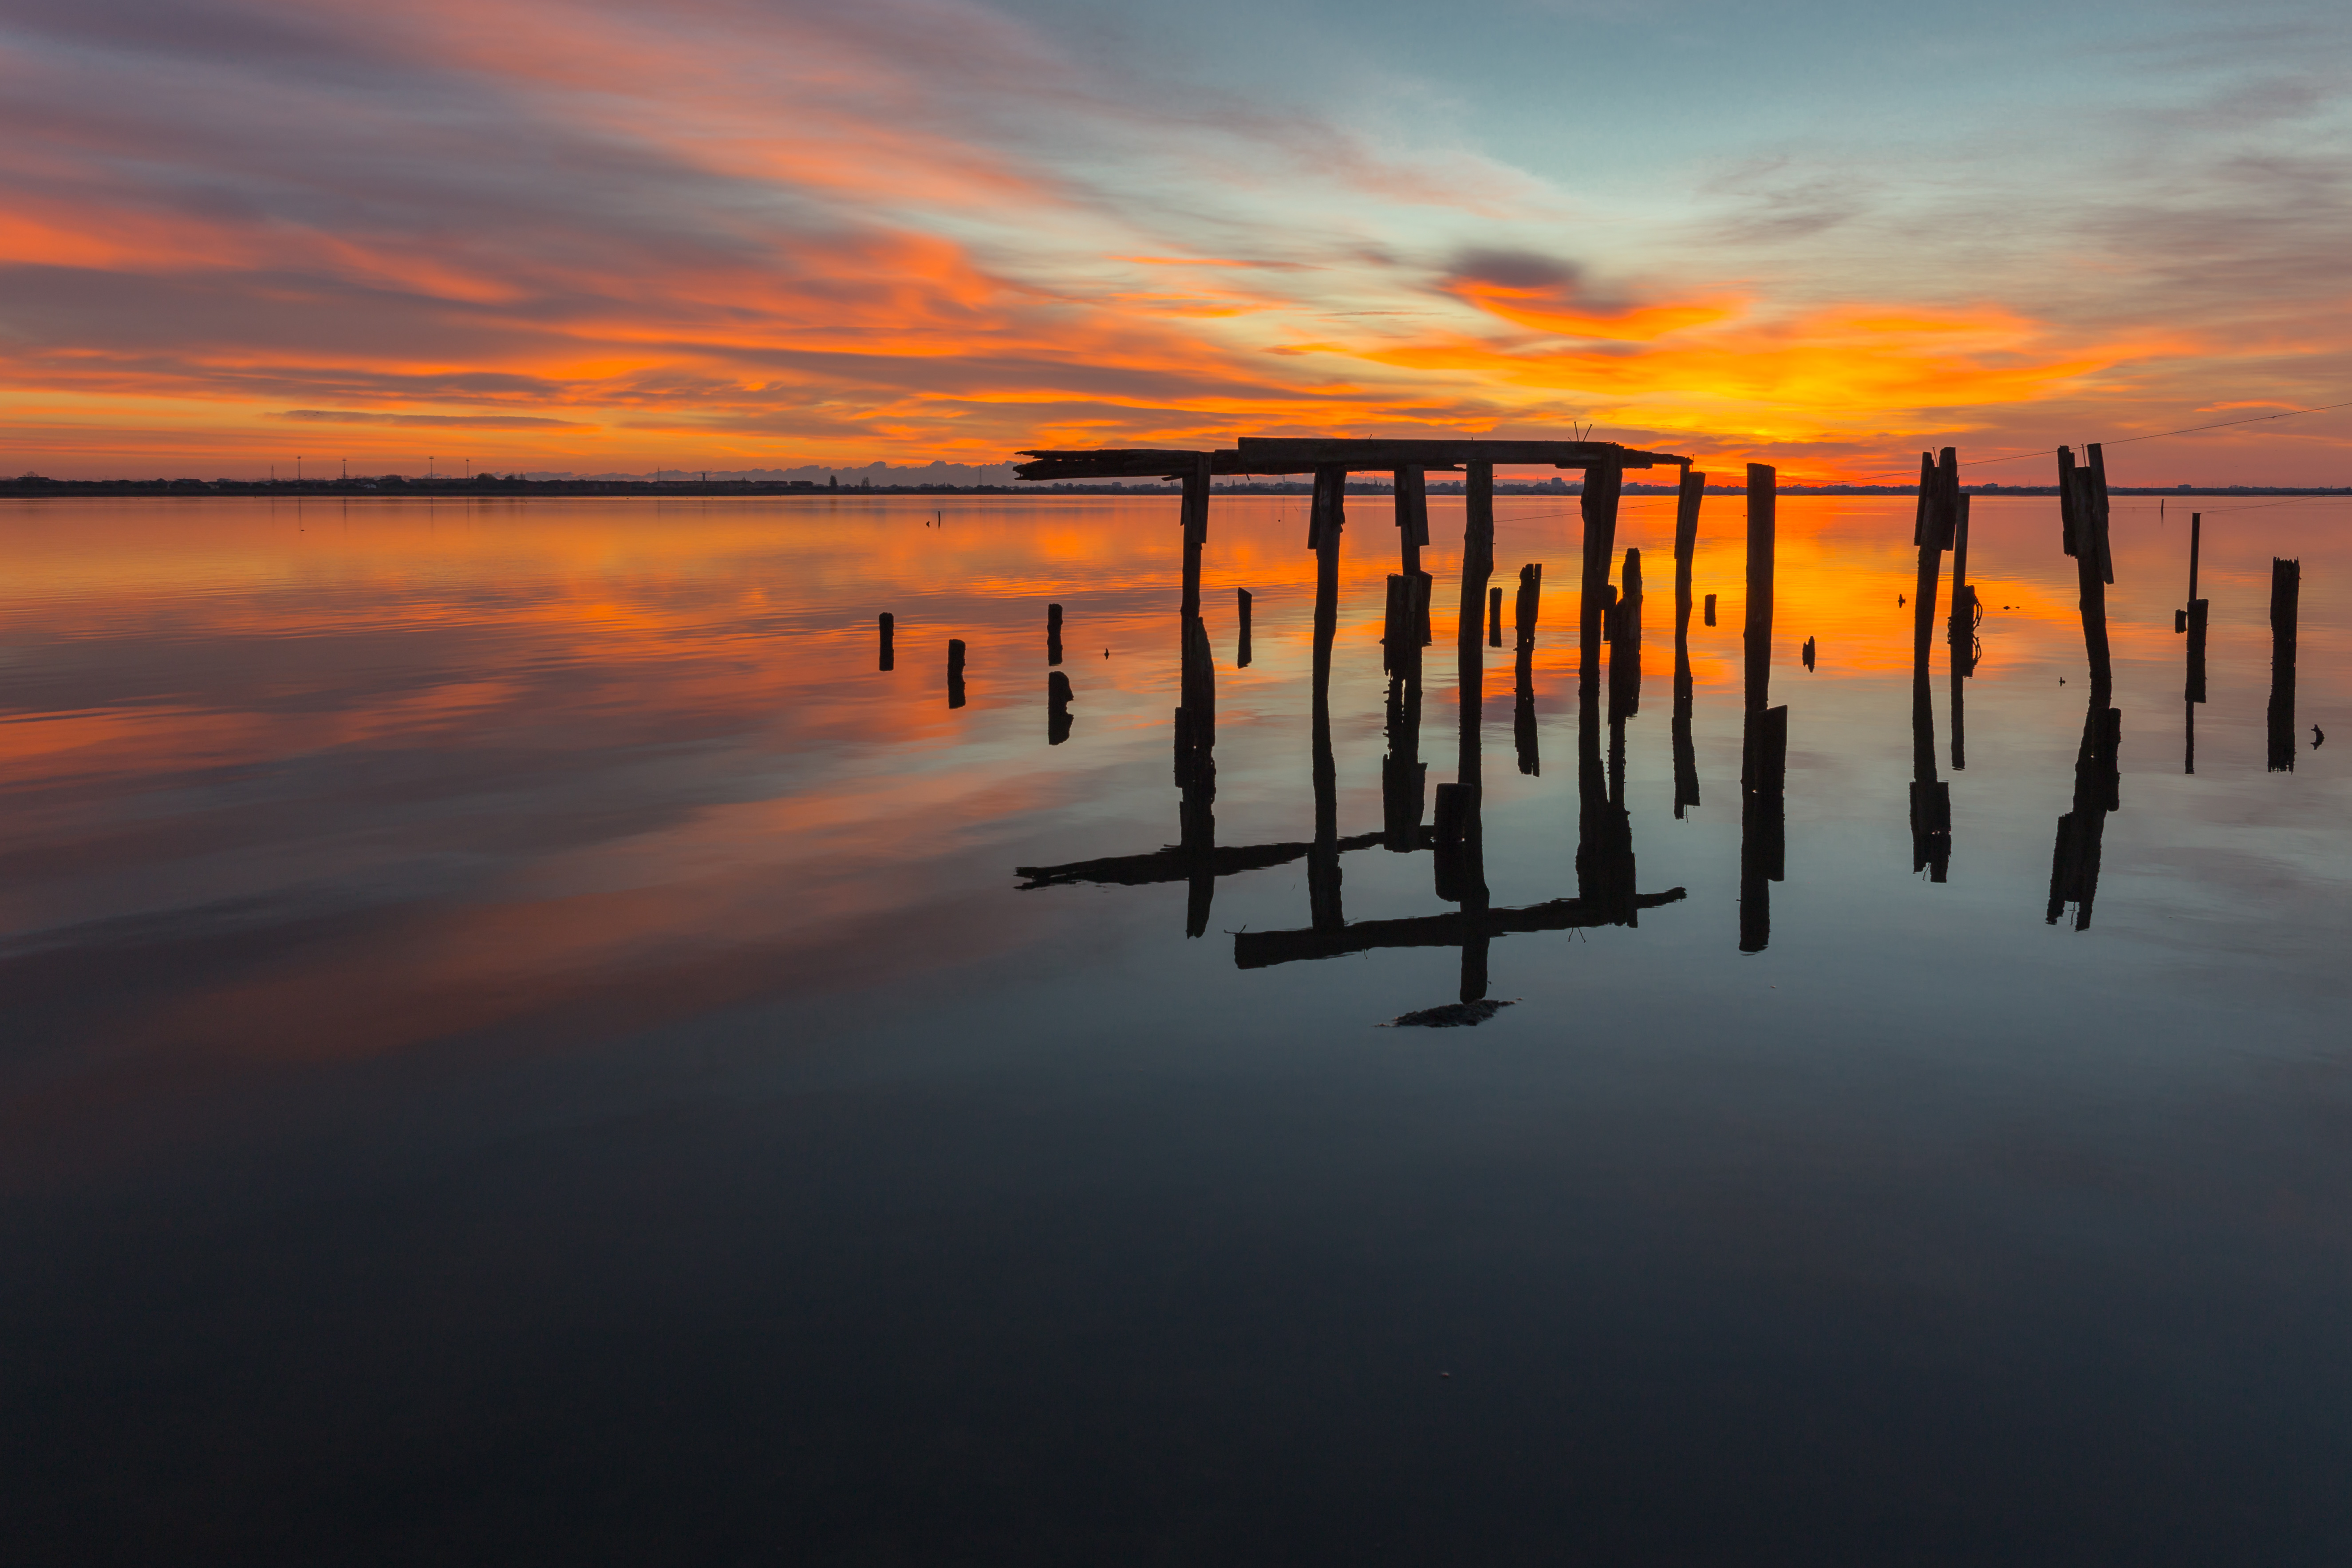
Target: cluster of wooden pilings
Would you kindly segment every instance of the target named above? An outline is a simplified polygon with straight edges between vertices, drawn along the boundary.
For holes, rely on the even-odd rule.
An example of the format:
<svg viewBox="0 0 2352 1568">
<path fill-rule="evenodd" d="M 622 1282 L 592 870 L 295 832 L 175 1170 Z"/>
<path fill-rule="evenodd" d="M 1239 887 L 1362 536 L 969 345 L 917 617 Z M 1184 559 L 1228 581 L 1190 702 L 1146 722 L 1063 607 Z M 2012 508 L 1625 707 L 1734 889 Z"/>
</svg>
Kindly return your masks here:
<svg viewBox="0 0 2352 1568">
<path fill-rule="evenodd" d="M 1452 946 L 1461 952 L 1460 1005 L 1485 1002 L 1491 941 L 1513 932 L 1638 923 L 1640 912 L 1685 899 L 1684 889 L 1641 893 L 1624 794 L 1626 724 L 1640 713 L 1644 594 L 1640 552 L 1615 560 L 1614 537 L 1625 469 L 1677 464 L 1674 721 L 1676 815 L 1700 801 L 1691 729 L 1691 575 L 1706 479 L 1686 459 L 1591 442 L 1244 441 L 1232 453 L 1132 452 L 1036 453 L 1024 478 L 1069 479 L 1167 474 L 1183 482 L 1182 695 L 1177 716 L 1181 842 L 1153 853 L 1018 870 L 1029 889 L 1080 882 L 1191 882 L 1187 933 L 1202 934 L 1216 878 L 1302 858 L 1307 862 L 1308 922 L 1302 930 L 1238 932 L 1234 961 L 1244 969 L 1397 946 Z M 1577 895 L 1522 909 L 1494 908 L 1486 882 L 1483 837 L 1483 716 L 1486 649 L 1502 647 L 1504 587 L 1494 583 L 1494 469 L 1498 463 L 1538 463 L 1581 468 L 1584 537 L 1580 623 Z M 1213 673 L 1200 617 L 1199 579 L 1213 474 L 1312 473 L 1315 484 L 1305 543 L 1317 559 L 1308 754 L 1315 835 L 1305 843 L 1217 846 L 1206 805 L 1213 789 Z M 1388 745 L 1382 766 L 1383 830 L 1344 839 L 1339 834 L 1329 692 L 1349 472 L 1368 470 L 1391 475 L 1400 568 L 1389 577 L 1382 628 Z M 1749 468 L 1748 694 L 1753 732 L 1743 778 L 1743 863 L 1758 872 L 1754 888 L 1743 878 L 1742 947 L 1760 949 L 1769 923 L 1763 881 L 1780 878 L 1787 710 L 1765 704 L 1770 659 L 1774 470 Z M 1456 747 L 1453 779 L 1429 790 L 1422 746 L 1422 685 L 1434 586 L 1419 556 L 1429 542 L 1425 474 L 1435 469 L 1464 474 L 1465 529 L 1456 623 Z M 1345 917 L 1342 855 L 1372 847 L 1431 856 L 1433 894 L 1454 910 L 1404 920 L 1349 922 Z M 1521 773 L 1540 774 L 1532 678 L 1544 569 L 1530 562 L 1518 568 L 1515 615 L 1514 743 Z M 1243 593 L 1241 663 L 1247 663 L 1249 598 Z M 1601 686 L 1603 647 L 1610 668 L 1605 699 Z"/>
<path fill-rule="evenodd" d="M 1676 817 L 1701 802 L 1692 732 L 1692 570 L 1706 479 L 1685 459 L 1598 443 L 1244 441 L 1236 452 L 1113 451 L 1036 453 L 1022 477 L 1046 479 L 1167 475 L 1182 480 L 1182 584 L 1179 619 L 1180 696 L 1172 723 L 1180 842 L 1152 853 L 1016 869 L 1026 886 L 1188 882 L 1187 935 L 1205 934 L 1218 878 L 1306 859 L 1309 922 L 1304 929 L 1238 933 L 1234 959 L 1244 968 L 1392 947 L 1448 945 L 1461 950 L 1461 1004 L 1484 1003 L 1490 941 L 1513 932 L 1638 923 L 1640 911 L 1683 900 L 1684 889 L 1640 894 L 1625 786 L 1626 724 L 1640 714 L 1645 579 L 1638 549 L 1615 557 L 1614 537 L 1624 469 L 1677 464 L 1672 739 Z M 1485 876 L 1482 812 L 1485 649 L 1502 647 L 1503 587 L 1494 584 L 1494 468 L 1533 461 L 1582 468 L 1576 895 L 1518 910 L 1493 908 Z M 1305 542 L 1316 563 L 1309 758 L 1315 826 L 1309 840 L 1233 847 L 1215 841 L 1216 678 L 1199 595 L 1213 475 L 1311 473 L 1315 481 Z M 2062 548 L 2075 563 L 2089 687 L 2072 806 L 2057 824 L 2047 919 L 2088 928 L 2096 894 L 2105 818 L 2120 807 L 2121 711 L 2115 708 L 2105 592 L 2114 580 L 2104 454 L 2093 444 L 2081 463 L 2059 448 Z M 1964 685 L 1979 665 L 1982 605 L 1969 575 L 1969 499 L 1958 487 L 1955 449 L 1923 454 L 1915 529 L 1912 871 L 1945 882 L 1952 856 L 1950 784 L 1938 777 L 1929 668 L 1946 553 L 1952 559 L 1945 641 L 1948 644 L 1952 773 L 1966 770 Z M 1349 473 L 1368 468 L 1391 474 L 1400 569 L 1389 576 L 1381 639 L 1388 684 L 1381 832 L 1339 836 L 1330 690 Z M 1775 470 L 1748 468 L 1738 948 L 1758 952 L 1770 942 L 1770 883 L 1783 879 L 1788 707 L 1770 702 L 1777 521 Z M 1465 531 L 1456 628 L 1457 746 L 1454 779 L 1429 790 L 1422 746 L 1423 676 L 1435 584 L 1420 562 L 1429 538 L 1425 473 L 1464 473 Z M 1433 893 L 1454 910 L 1403 920 L 1349 922 L 1344 912 L 1342 855 L 1373 847 L 1431 855 Z M 2294 766 L 2294 659 L 2298 563 L 2273 562 L 2270 766 Z M 1532 674 L 1544 567 L 1521 565 L 1515 605 L 1514 748 L 1522 774 L 1540 774 Z M 2189 602 L 2175 619 L 2188 641 L 2186 771 L 2195 772 L 2194 708 L 2205 700 L 2208 602 L 2197 594 L 2202 515 L 2191 518 Z M 1057 667 L 1048 674 L 1048 742 L 1069 737 L 1071 682 Z M 1237 591 L 1238 665 L 1251 663 L 1252 594 Z M 963 644 L 950 641 L 950 706 L 962 704 Z M 1062 605 L 1048 605 L 1048 663 L 1062 662 Z M 893 668 L 892 616 L 880 616 L 882 669 Z M 1716 626 L 1717 595 L 1703 599 L 1704 624 Z"/>
</svg>

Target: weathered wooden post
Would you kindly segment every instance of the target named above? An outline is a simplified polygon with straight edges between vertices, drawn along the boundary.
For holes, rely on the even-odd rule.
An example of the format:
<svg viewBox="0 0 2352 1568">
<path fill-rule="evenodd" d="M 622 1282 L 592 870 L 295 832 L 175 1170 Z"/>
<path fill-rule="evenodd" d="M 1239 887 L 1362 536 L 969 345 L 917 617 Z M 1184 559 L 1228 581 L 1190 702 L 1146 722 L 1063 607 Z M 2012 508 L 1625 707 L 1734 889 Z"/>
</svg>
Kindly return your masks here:
<svg viewBox="0 0 2352 1568">
<path fill-rule="evenodd" d="M 1915 765 L 1908 803 L 1913 874 L 1927 868 L 1935 883 L 1947 880 L 1950 847 L 1948 785 L 1937 778 L 1931 689 L 1931 649 L 1943 552 L 1957 542 L 1958 503 L 1956 448 L 1945 447 L 1939 455 L 1923 452 L 1915 526 L 1917 563 L 1915 579 L 1912 730 Z"/>
<path fill-rule="evenodd" d="M 1622 471 L 1612 465 L 1587 468 L 1580 505 L 1583 527 L 1580 596 L 1579 688 L 1580 704 L 1599 716 L 1601 698 L 1601 653 L 1610 600 L 1609 573 L 1613 554 L 1613 537 L 1622 492 Z"/>
<path fill-rule="evenodd" d="M 1952 723 L 1951 763 L 1955 772 L 1965 770 L 1964 710 L 1963 681 L 1973 674 L 1975 661 L 1975 628 L 1979 614 L 1977 593 L 1967 578 L 1970 498 L 1962 492 L 1952 497 L 1956 511 L 1953 533 L 1952 602 L 1948 626 L 1950 703 Z"/>
<path fill-rule="evenodd" d="M 2095 693 L 2112 689 L 2112 671 L 2105 604 L 2105 586 L 2114 581 L 2108 539 L 2108 500 L 2101 446 L 2094 443 L 2085 447 L 2087 465 L 2077 467 L 2070 447 L 2058 448 L 2062 525 L 2067 554 L 2076 559 L 2080 611 L 2084 626 L 2090 676 Z"/>
<path fill-rule="evenodd" d="M 1181 620 L 1185 626 L 1201 615 L 1200 588 L 1202 548 L 1206 540 L 1211 493 L 1211 455 L 1203 452 L 1187 455 L 1181 472 L 1182 579 Z"/>
<path fill-rule="evenodd" d="M 1252 659 L 1252 622 L 1253 596 L 1247 589 L 1237 589 L 1238 630 L 1237 668 L 1248 668 Z"/>
<path fill-rule="evenodd" d="M 1486 616 L 1488 626 L 1488 646 L 1498 647 L 1502 647 L 1502 609 L 1503 589 L 1498 585 L 1490 587 Z"/>
<path fill-rule="evenodd" d="M 1049 666 L 1059 666 L 1063 660 L 1062 631 L 1065 607 L 1056 602 L 1047 605 L 1047 654 Z"/>
<path fill-rule="evenodd" d="M 1746 589 L 1747 593 L 1744 634 L 1746 709 L 1759 714 L 1769 706 L 1769 674 L 1773 623 L 1776 534 L 1776 470 L 1768 465 L 1748 465 Z"/>
<path fill-rule="evenodd" d="M 1488 895 L 1483 874 L 1481 720 L 1483 710 L 1484 614 L 1487 604 L 1487 584 L 1493 570 L 1494 525 L 1492 462 L 1475 458 L 1466 466 L 1463 573 L 1457 632 L 1458 716 L 1457 783 L 1463 790 L 1459 888 L 1465 913 L 1483 917 Z"/>
<path fill-rule="evenodd" d="M 1516 676 L 1514 714 L 1514 736 L 1517 764 L 1522 774 L 1539 777 L 1540 763 L 1533 688 L 1532 663 L 1540 599 L 1541 564 L 1531 563 L 1521 567 L 1515 605 Z"/>
<path fill-rule="evenodd" d="M 1049 672 L 1048 689 L 1048 745 L 1060 745 L 1068 740 L 1074 719 L 1069 711 L 1073 698 L 1073 690 L 1068 676 L 1063 670 L 1055 669 Z"/>
<path fill-rule="evenodd" d="M 2193 704 L 2205 702 L 2207 699 L 2207 665 L 2210 616 L 2210 601 L 2201 597 L 2191 600 L 2188 612 L 2188 669 L 2184 694 L 2187 701 Z"/>
<path fill-rule="evenodd" d="M 2198 596 L 2199 572 L 2201 540 L 2201 512 L 2191 513 L 2188 597 L 2185 607 L 2176 612 L 2176 631 L 2188 634 L 2184 690 L 2183 773 L 2195 773 L 2195 706 L 2206 700 L 2206 668 L 2209 605 Z"/>
<path fill-rule="evenodd" d="M 1317 595 L 1314 611 L 1312 670 L 1310 759 L 1316 816 L 1313 844 L 1308 856 L 1310 913 L 1318 930 L 1344 923 L 1340 911 L 1340 867 L 1336 843 L 1336 778 L 1331 733 L 1329 689 L 1337 621 L 1341 542 L 1344 530 L 1347 468 L 1327 464 L 1316 470 L 1310 543 L 1317 555 Z"/>
<path fill-rule="evenodd" d="M 1416 586 L 1421 618 L 1418 629 L 1420 646 L 1428 646 L 1431 640 L 1427 617 L 1429 599 L 1429 578 L 1420 566 L 1420 550 L 1430 542 L 1424 472 L 1419 468 L 1399 468 L 1392 473 L 1395 518 L 1400 535 L 1400 573 Z"/>
<path fill-rule="evenodd" d="M 1643 585 L 1641 556 L 1638 548 L 1629 548 L 1624 554 L 1619 595 L 1609 618 L 1611 650 L 1609 682 L 1608 716 L 1612 722 L 1621 722 L 1637 715 L 1642 675 L 1641 658 Z"/>
<path fill-rule="evenodd" d="M 950 639 L 948 646 L 948 665 L 949 705 L 950 709 L 959 709 L 966 705 L 965 678 L 966 645 L 961 639 Z"/>
<path fill-rule="evenodd" d="M 1686 807 L 1700 804 L 1693 731 L 1694 682 L 1689 658 L 1688 632 L 1692 611 L 1692 578 L 1698 519 L 1706 477 L 1684 464 L 1678 489 L 1675 552 L 1675 668 L 1673 701 L 1672 741 L 1675 767 L 1675 816 L 1683 818 Z"/>
<path fill-rule="evenodd" d="M 1774 606 L 1777 471 L 1769 465 L 1749 464 L 1747 470 L 1747 534 L 1742 795 L 1740 952 L 1758 952 L 1769 943 L 1769 882 L 1784 877 L 1784 786 L 1788 710 L 1769 706 L 1769 672 Z"/>
<path fill-rule="evenodd" d="M 1714 627 L 1717 624 L 1717 595 L 1708 593 L 1704 599 L 1703 625 Z"/>
<path fill-rule="evenodd" d="M 2297 742 L 2294 719 L 2300 561 L 2273 558 L 2270 615 L 2273 643 L 2272 683 L 2267 710 L 2269 771 L 2294 771 Z"/>
<path fill-rule="evenodd" d="M 2190 535 L 2188 604 L 2193 604 L 2197 597 L 2201 523 L 2201 513 L 2192 513 Z M 2176 613 L 2176 633 L 2184 633 L 2188 630 L 2189 610 L 2185 607 Z"/>
<path fill-rule="evenodd" d="M 895 622 L 894 616 L 887 611 L 878 615 L 879 655 L 879 671 L 892 671 L 895 667 L 895 652 L 894 647 Z"/>
</svg>

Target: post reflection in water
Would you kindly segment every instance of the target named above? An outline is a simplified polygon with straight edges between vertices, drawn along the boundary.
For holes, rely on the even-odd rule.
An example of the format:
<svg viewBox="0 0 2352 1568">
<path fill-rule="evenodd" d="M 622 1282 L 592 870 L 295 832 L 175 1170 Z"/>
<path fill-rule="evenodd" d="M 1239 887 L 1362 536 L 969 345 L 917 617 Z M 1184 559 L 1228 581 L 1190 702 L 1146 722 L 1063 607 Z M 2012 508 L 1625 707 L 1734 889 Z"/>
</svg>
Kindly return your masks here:
<svg viewBox="0 0 2352 1568">
<path fill-rule="evenodd" d="M 2269 772 L 2293 772 L 2296 763 L 2295 687 L 2300 575 L 2300 560 L 2273 559 L 2270 616 L 2272 634 L 2272 680 L 2266 712 Z"/>
</svg>

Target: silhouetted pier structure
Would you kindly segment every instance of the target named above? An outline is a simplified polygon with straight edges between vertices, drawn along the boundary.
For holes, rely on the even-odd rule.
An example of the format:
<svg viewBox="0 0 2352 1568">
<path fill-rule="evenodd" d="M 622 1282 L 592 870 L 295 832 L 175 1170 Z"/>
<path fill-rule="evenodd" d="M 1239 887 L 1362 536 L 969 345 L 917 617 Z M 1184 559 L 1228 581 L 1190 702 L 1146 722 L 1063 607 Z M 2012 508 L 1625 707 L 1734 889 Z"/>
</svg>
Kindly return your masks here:
<svg viewBox="0 0 2352 1568">
<path fill-rule="evenodd" d="M 1691 475 L 1688 458 L 1592 441 L 1243 439 L 1230 451 L 1129 449 L 1034 451 L 1017 471 L 1024 480 L 1078 480 L 1161 476 L 1181 482 L 1183 543 L 1179 647 L 1185 666 L 1176 741 L 1183 842 L 1153 854 L 1019 870 L 1032 889 L 1074 881 L 1191 881 L 1188 933 L 1202 934 L 1215 877 L 1307 858 L 1310 924 L 1304 930 L 1237 935 L 1235 961 L 1243 968 L 1391 946 L 1452 945 L 1462 949 L 1461 1002 L 1485 1000 L 1488 943 L 1508 932 L 1633 922 L 1639 910 L 1683 899 L 1683 889 L 1637 895 L 1622 803 L 1622 723 L 1638 710 L 1641 586 L 1638 552 L 1629 552 L 1623 595 L 1610 594 L 1609 563 L 1624 470 L 1675 465 L 1685 470 L 1678 509 L 1678 700 L 1687 705 L 1687 561 L 1704 477 Z M 1497 465 L 1545 465 L 1583 471 L 1584 595 L 1580 619 L 1580 896 L 1515 910 L 1491 908 L 1484 865 L 1482 722 L 1486 647 L 1500 647 L 1502 589 L 1494 584 L 1494 470 Z M 1213 844 L 1213 679 L 1200 617 L 1200 580 L 1213 477 L 1247 474 L 1314 476 L 1307 542 L 1318 562 L 1309 763 L 1315 833 L 1307 843 L 1219 851 Z M 1381 833 L 1339 837 L 1328 691 L 1349 473 L 1391 474 L 1401 569 L 1390 578 L 1382 641 L 1389 685 Z M 1438 785 L 1431 825 L 1422 827 L 1426 765 L 1420 758 L 1422 650 L 1427 642 L 1431 584 L 1418 553 L 1428 542 L 1425 473 L 1463 472 L 1465 523 L 1457 627 L 1457 754 L 1454 782 Z M 1376 842 L 1396 852 L 1432 850 L 1433 891 L 1457 910 L 1402 921 L 1347 922 L 1339 855 Z M 1536 773 L 1530 668 L 1541 572 L 1532 564 L 1521 574 L 1517 638 L 1520 767 Z M 1613 778 L 1603 782 L 1598 735 L 1600 643 L 1605 629 L 1612 647 L 1610 707 Z"/>
</svg>

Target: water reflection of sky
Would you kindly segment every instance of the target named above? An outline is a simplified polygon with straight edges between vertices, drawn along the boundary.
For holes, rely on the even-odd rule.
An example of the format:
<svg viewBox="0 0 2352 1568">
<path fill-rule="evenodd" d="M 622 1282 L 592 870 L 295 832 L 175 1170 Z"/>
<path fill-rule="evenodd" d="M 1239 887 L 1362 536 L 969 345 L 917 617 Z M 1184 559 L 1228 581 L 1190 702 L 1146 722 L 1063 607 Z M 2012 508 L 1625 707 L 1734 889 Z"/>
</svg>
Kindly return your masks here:
<svg viewBox="0 0 2352 1568">
<path fill-rule="evenodd" d="M 0 966 L 9 999 L 5 1173 L 12 1471 L 36 1480 L 25 1528 L 83 1562 L 199 1532 L 226 1560 L 299 1559 L 350 1519 L 382 1556 L 410 1540 L 673 1541 L 850 1561 L 1112 1560 L 1549 1561 L 1571 1538 L 1635 1559 L 1948 1550 L 1954 1560 L 2196 1560 L 2200 1542 L 2281 1562 L 2346 1534 L 2346 1264 L 2347 753 L 2307 742 L 2343 709 L 2342 503 L 2118 502 L 2113 617 L 2124 773 L 2089 931 L 2042 918 L 2084 720 L 2083 644 L 2051 501 L 1978 500 L 1969 568 L 1989 609 L 1956 773 L 1940 636 L 1933 691 L 1955 843 L 1946 884 L 1911 874 L 1910 502 L 1783 500 L 1773 699 L 1790 707 L 1786 865 L 1765 952 L 1738 953 L 1741 507 L 1722 496 L 1703 515 L 1691 647 L 1702 805 L 1672 817 L 1670 500 L 1630 499 L 1618 535 L 1648 566 L 1646 689 L 1626 745 L 1638 887 L 1689 893 L 1623 927 L 1503 936 L 1490 960 L 1501 1016 L 1475 1031 L 1375 1028 L 1455 994 L 1457 953 L 1417 947 L 1239 971 L 1231 934 L 1308 925 L 1304 860 L 1220 879 L 1206 936 L 1185 939 L 1185 884 L 1016 889 L 1012 868 L 1144 853 L 1176 841 L 1174 503 L 1108 500 L 420 505 L 26 504 L 7 512 Z M 1310 838 L 1307 704 L 1313 580 L 1302 497 L 1218 502 L 1202 590 L 1217 677 L 1220 843 Z M 1497 907 L 1577 891 L 1575 503 L 1503 496 L 1495 581 L 1547 563 L 1535 678 L 1542 774 L 1514 767 L 1510 650 L 1487 652 L 1485 869 Z M 1340 835 L 1381 828 L 1382 591 L 1397 551 L 1384 500 L 1351 497 L 1332 700 Z M 2264 771 L 2271 556 L 2302 559 L 2297 770 Z M 1423 742 L 1433 784 L 1451 777 L 1459 500 L 1432 500 L 1437 593 Z M 2208 506 L 2201 586 L 2214 620 L 2195 777 L 2181 775 L 2187 510 Z M 1343 857 L 1350 922 L 1437 913 L 1426 853 Z M 1075 730 L 1046 744 L 1045 604 L 1063 603 Z M 1255 595 L 1254 662 L 1233 668 L 1234 589 Z M 949 637 L 969 644 L 968 705 L 946 705 Z M 897 616 L 895 670 L 875 669 L 879 611 Z"/>
</svg>

